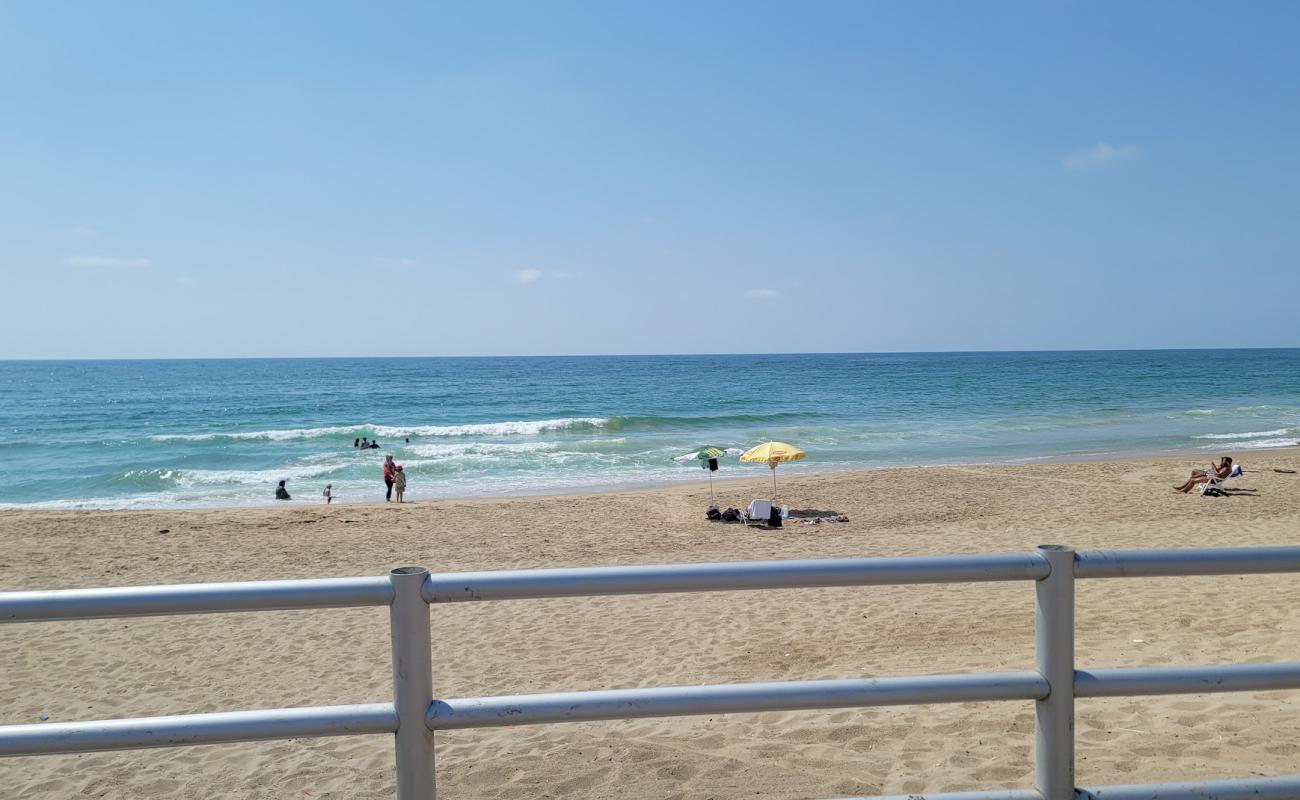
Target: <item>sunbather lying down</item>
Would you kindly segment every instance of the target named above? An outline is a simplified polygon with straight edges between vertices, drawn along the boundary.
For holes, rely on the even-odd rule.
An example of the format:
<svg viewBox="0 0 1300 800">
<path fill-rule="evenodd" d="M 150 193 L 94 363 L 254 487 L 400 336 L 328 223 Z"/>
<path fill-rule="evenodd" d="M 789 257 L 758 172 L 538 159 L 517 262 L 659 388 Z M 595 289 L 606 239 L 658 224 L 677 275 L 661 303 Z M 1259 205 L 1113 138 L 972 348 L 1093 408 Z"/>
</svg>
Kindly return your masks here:
<svg viewBox="0 0 1300 800">
<path fill-rule="evenodd" d="M 1232 459 L 1226 456 L 1221 458 L 1217 465 L 1213 465 L 1207 470 L 1193 470 L 1188 480 L 1182 484 L 1174 487 L 1174 491 L 1188 494 L 1195 486 L 1217 479 L 1225 479 L 1232 473 Z"/>
</svg>

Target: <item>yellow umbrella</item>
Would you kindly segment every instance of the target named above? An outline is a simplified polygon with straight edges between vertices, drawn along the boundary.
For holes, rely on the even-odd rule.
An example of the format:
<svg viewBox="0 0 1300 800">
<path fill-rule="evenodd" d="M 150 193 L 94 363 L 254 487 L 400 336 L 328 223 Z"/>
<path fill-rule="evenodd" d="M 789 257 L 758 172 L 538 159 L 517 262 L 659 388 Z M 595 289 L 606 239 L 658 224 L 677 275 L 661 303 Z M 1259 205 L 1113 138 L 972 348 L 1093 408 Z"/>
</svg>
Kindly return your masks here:
<svg viewBox="0 0 1300 800">
<path fill-rule="evenodd" d="M 805 452 L 791 445 L 780 442 L 766 442 L 752 448 L 741 455 L 739 459 L 742 462 L 755 463 L 767 463 L 772 471 L 773 481 L 773 500 L 776 496 L 776 468 L 779 463 L 784 462 L 802 460 L 807 456 Z"/>
</svg>

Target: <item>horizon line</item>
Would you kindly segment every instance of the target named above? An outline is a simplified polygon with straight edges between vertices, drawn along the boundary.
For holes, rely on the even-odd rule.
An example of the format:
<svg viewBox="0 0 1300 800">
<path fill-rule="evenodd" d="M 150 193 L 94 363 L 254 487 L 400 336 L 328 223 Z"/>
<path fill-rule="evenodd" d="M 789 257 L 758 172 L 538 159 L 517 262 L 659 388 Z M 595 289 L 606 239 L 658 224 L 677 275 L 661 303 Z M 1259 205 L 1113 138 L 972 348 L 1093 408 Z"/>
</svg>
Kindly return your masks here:
<svg viewBox="0 0 1300 800">
<path fill-rule="evenodd" d="M 349 360 L 366 359 L 389 360 L 462 359 L 629 358 L 664 358 L 752 356 L 902 355 L 959 355 L 1049 353 L 1216 352 L 1239 351 L 1295 350 L 1300 346 L 1245 346 L 1241 347 L 1146 347 L 1078 348 L 981 349 L 963 350 L 817 351 L 675 353 L 653 352 L 629 353 L 594 353 L 451 355 L 341 355 L 249 356 L 172 356 L 118 357 L 34 357 L 0 358 L 0 363 L 183 361 L 323 360 Z"/>
</svg>

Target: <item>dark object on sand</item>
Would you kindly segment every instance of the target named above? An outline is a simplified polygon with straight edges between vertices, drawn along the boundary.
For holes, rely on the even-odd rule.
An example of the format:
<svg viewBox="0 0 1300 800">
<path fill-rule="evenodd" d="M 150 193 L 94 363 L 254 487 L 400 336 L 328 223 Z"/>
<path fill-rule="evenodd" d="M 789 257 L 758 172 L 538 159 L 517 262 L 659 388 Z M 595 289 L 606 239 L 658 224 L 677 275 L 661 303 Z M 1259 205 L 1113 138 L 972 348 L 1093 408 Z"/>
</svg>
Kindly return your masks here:
<svg viewBox="0 0 1300 800">
<path fill-rule="evenodd" d="M 706 511 L 706 518 L 713 521 L 722 520 L 722 512 L 715 506 L 710 506 Z"/>
<path fill-rule="evenodd" d="M 782 518 L 780 509 L 775 506 L 771 509 L 767 523 L 769 527 L 776 528 L 782 527 Z"/>
<path fill-rule="evenodd" d="M 721 513 L 721 520 L 725 522 L 739 522 L 741 519 L 741 512 L 735 508 L 729 508 Z"/>
<path fill-rule="evenodd" d="M 1277 468 L 1274 468 L 1273 471 L 1277 473 L 1288 474 L 1296 474 L 1297 470 Z"/>
</svg>

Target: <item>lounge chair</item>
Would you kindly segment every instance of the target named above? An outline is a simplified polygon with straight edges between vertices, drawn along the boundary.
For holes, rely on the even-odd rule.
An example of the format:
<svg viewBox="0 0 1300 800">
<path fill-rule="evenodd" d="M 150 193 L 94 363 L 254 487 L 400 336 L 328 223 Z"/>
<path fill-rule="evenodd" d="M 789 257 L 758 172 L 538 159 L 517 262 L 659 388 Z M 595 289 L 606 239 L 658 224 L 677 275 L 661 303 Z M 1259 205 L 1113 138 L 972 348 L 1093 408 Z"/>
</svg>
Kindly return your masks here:
<svg viewBox="0 0 1300 800">
<path fill-rule="evenodd" d="M 1226 494 L 1224 483 L 1230 479 L 1241 477 L 1244 473 L 1240 464 L 1234 464 L 1228 476 L 1221 478 L 1213 473 L 1207 473 L 1208 480 L 1199 486 L 1199 491 L 1202 496 L 1221 496 Z"/>
<path fill-rule="evenodd" d="M 748 526 L 766 526 L 770 517 L 772 508 L 770 500 L 762 499 L 753 499 L 744 513 L 742 511 L 742 521 Z"/>
</svg>

